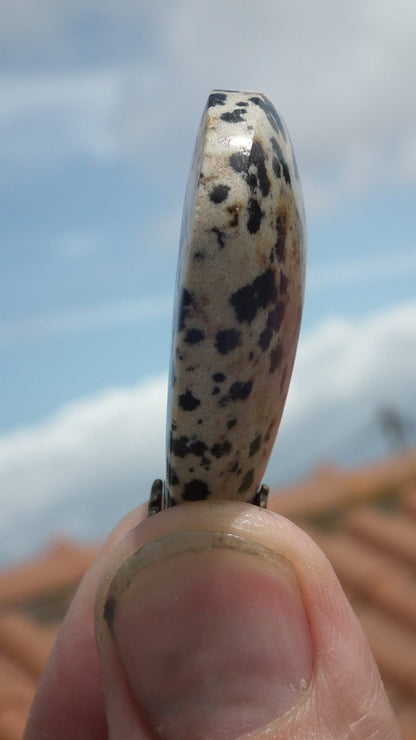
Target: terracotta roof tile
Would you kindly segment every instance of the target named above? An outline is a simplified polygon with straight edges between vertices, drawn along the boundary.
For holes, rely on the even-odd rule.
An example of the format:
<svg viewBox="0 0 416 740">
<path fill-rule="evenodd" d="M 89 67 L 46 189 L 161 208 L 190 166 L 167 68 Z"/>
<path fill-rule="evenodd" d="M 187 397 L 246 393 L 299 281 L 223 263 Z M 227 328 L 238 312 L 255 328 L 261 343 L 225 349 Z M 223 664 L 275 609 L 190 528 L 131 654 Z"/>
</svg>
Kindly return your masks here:
<svg viewBox="0 0 416 740">
<path fill-rule="evenodd" d="M 45 553 L 28 564 L 14 567 L 0 573 L 0 607 L 5 604 L 17 604 L 39 594 L 45 594 L 77 584 L 85 571 L 89 566 L 97 550 L 97 546 L 83 547 L 78 546 L 71 542 L 66 541 L 57 541 Z"/>
<path fill-rule="evenodd" d="M 367 635 L 398 719 L 404 740 L 416 740 L 416 450 L 409 450 L 401 455 L 355 471 L 343 471 L 331 466 L 323 466 L 307 480 L 281 491 L 271 500 L 271 508 L 287 516 L 306 529 L 329 557 Z M 57 541 L 42 555 L 28 563 L 0 572 L 0 740 L 21 740 L 25 722 L 38 680 L 60 622 L 78 583 L 97 551 L 97 546 L 85 547 L 66 541 Z"/>
<path fill-rule="evenodd" d="M 0 653 L 9 658 L 22 667 L 31 676 L 37 681 L 42 672 L 55 638 L 57 630 L 46 629 L 38 626 L 31 620 L 22 614 L 15 612 L 10 612 L 0 616 Z"/>
<path fill-rule="evenodd" d="M 14 660 L 7 658 L 0 654 L 0 713 L 9 707 L 13 707 L 27 711 L 29 708 L 33 698 L 37 683 L 35 679 L 27 674 Z"/>
<path fill-rule="evenodd" d="M 344 587 L 367 600 L 382 610 L 391 614 L 408 626 L 416 631 L 416 583 L 415 574 L 411 568 L 398 568 L 396 563 L 387 555 L 375 549 L 367 542 L 356 542 L 349 534 L 340 533 L 336 537 L 323 534 L 317 532 L 314 539 L 327 555 Z"/>
<path fill-rule="evenodd" d="M 416 522 L 411 519 L 404 513 L 387 513 L 367 508 L 361 508 L 348 516 L 346 520 L 346 528 L 360 539 L 377 548 L 382 552 L 399 558 L 409 565 L 416 566 Z"/>
<path fill-rule="evenodd" d="M 297 484 L 281 488 L 273 504 L 273 508 L 289 518 L 302 521 L 318 514 L 350 507 L 388 495 L 395 491 L 411 485 L 416 486 L 416 451 L 412 449 L 394 457 L 356 470 L 343 471 L 330 465 L 321 466 L 316 473 L 304 481 Z"/>
<path fill-rule="evenodd" d="M 36 680 L 32 677 L 28 676 L 24 670 L 13 660 L 6 658 L 0 652 L 0 740 L 19 740 L 22 738 L 25 724 L 36 689 Z"/>
<path fill-rule="evenodd" d="M 406 705 L 403 709 L 396 712 L 396 716 L 398 720 L 400 727 L 402 735 L 402 740 L 415 740 L 416 736 L 416 708 L 412 706 Z"/>
<path fill-rule="evenodd" d="M 11 707 L 0 714 L 0 736 L 1 740 L 20 740 L 23 736 L 27 719 L 27 714 L 19 711 L 12 707 Z"/>
<path fill-rule="evenodd" d="M 403 497 L 403 506 L 406 512 L 412 516 L 416 517 L 416 484 L 407 488 Z"/>
</svg>

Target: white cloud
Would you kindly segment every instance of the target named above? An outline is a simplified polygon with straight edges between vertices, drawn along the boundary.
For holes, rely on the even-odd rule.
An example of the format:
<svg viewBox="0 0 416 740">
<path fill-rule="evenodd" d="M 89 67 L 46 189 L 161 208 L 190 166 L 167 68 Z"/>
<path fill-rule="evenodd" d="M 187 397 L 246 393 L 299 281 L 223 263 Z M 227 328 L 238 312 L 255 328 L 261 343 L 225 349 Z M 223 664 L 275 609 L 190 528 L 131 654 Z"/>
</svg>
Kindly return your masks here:
<svg viewBox="0 0 416 740">
<path fill-rule="evenodd" d="M 59 530 L 83 537 L 100 536 L 129 509 L 147 498 L 152 479 L 164 476 L 166 377 L 157 377 L 132 388 L 111 390 L 96 397 L 79 401 L 63 408 L 48 420 L 32 428 L 26 428 L 0 438 L 0 483 L 2 515 L 0 523 L 0 560 L 26 555 Z M 405 416 L 415 417 L 416 379 L 416 306 L 414 302 L 360 321 L 332 320 L 301 339 L 294 375 L 282 426 L 266 477 L 271 484 L 301 475 L 324 456 L 336 455 L 343 462 L 368 458 L 384 450 L 373 420 L 380 406 L 392 406 Z"/>
<path fill-rule="evenodd" d="M 339 459 L 343 464 L 369 459 L 372 455 L 383 454 L 387 449 L 377 425 L 377 416 L 382 408 L 393 408 L 402 416 L 409 435 L 415 442 L 416 433 L 416 301 L 374 315 L 362 320 L 333 319 L 325 322 L 321 327 L 301 340 L 283 423 L 270 468 L 271 478 L 287 477 L 296 468 L 302 472 L 324 457 Z"/>
<path fill-rule="evenodd" d="M 28 12 L 10 13 L 9 39 L 30 41 L 28 31 L 33 20 L 34 39 L 41 40 L 52 56 L 41 72 L 11 73 L 0 80 L 3 153 L 6 161 L 19 159 L 20 164 L 48 162 L 79 154 L 101 158 L 139 155 L 145 172 L 164 172 L 168 180 L 189 157 L 198 117 L 208 91 L 213 87 L 263 89 L 281 109 L 292 133 L 302 172 L 308 211 L 320 210 L 384 184 L 415 181 L 416 88 L 416 50 L 413 30 L 416 23 L 416 6 L 413 0 L 403 0 L 399 3 L 354 1 L 342 4 L 321 0 L 312 4 L 302 0 L 287 3 L 258 0 L 254 12 L 241 12 L 241 2 L 213 0 L 208 5 L 182 0 L 169 4 L 155 2 L 150 6 L 132 3 L 52 3 L 48 0 L 25 0 Z M 77 44 L 90 47 L 90 61 L 76 65 Z M 117 29 L 118 48 L 110 44 L 109 28 Z M 88 39 L 84 27 L 89 18 L 91 27 Z"/>
<path fill-rule="evenodd" d="M 26 428 L 0 438 L 0 483 L 2 516 L 0 523 L 0 558 L 26 555 L 57 531 L 66 532 L 83 537 L 93 537 L 110 527 L 130 509 L 147 498 L 154 478 L 163 476 L 165 458 L 164 437 L 166 406 L 166 377 L 160 377 L 144 382 L 136 388 L 110 390 L 90 399 L 82 400 L 64 407 L 49 419 L 36 427 Z"/>
</svg>

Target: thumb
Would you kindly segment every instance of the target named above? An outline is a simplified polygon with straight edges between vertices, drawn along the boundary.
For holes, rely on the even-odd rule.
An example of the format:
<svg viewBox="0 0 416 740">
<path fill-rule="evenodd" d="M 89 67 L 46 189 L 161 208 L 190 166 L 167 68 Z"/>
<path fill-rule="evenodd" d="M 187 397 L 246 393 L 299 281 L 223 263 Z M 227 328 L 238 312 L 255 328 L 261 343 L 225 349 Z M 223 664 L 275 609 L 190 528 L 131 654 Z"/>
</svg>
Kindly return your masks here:
<svg viewBox="0 0 416 740">
<path fill-rule="evenodd" d="M 104 684 L 107 719 L 110 740 L 157 738 L 176 740 L 199 738 L 240 738 L 250 733 L 250 738 L 344 737 L 365 738 L 379 735 L 386 739 L 401 737 L 366 639 L 326 558 L 313 542 L 293 524 L 275 514 L 250 505 L 233 503 L 199 503 L 176 507 L 146 521 L 131 531 L 107 559 L 98 591 L 96 611 L 96 627 Z"/>
</svg>

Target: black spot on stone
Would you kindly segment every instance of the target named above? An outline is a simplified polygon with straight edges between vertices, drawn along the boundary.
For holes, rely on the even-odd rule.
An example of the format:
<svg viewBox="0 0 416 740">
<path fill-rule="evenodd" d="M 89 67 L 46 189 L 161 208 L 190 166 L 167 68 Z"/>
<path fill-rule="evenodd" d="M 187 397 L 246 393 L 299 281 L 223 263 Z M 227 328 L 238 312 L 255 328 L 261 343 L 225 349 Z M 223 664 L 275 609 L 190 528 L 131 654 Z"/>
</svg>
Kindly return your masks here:
<svg viewBox="0 0 416 740">
<path fill-rule="evenodd" d="M 272 331 L 271 329 L 267 324 L 266 327 L 261 334 L 259 339 L 258 342 L 259 345 L 263 351 L 267 350 L 270 344 L 272 337 Z"/>
<path fill-rule="evenodd" d="M 114 620 L 116 604 L 115 599 L 110 596 L 106 601 L 104 606 L 103 613 L 103 617 L 109 627 L 110 631 L 112 631 Z"/>
<path fill-rule="evenodd" d="M 280 277 L 280 283 L 279 287 L 280 293 L 285 294 L 286 294 L 288 285 L 288 278 L 283 274 L 285 273 L 281 272 Z"/>
<path fill-rule="evenodd" d="M 238 467 L 238 461 L 236 461 L 233 465 L 231 469 L 231 473 L 235 473 L 237 471 Z"/>
<path fill-rule="evenodd" d="M 273 157 L 272 164 L 273 170 L 275 175 L 277 179 L 280 179 L 282 173 L 281 169 L 281 165 L 279 160 L 277 157 Z"/>
<path fill-rule="evenodd" d="M 198 457 L 203 457 L 207 449 L 207 446 L 203 441 L 199 440 L 189 444 L 189 449 L 192 454 Z"/>
<path fill-rule="evenodd" d="M 249 217 L 247 223 L 247 228 L 250 234 L 257 233 L 260 227 L 263 216 L 264 215 L 259 204 L 258 200 L 255 198 L 250 198 L 248 205 L 248 211 Z"/>
<path fill-rule="evenodd" d="M 205 339 L 205 331 L 195 328 L 190 328 L 187 332 L 184 338 L 184 340 L 187 344 L 192 345 L 199 343 Z"/>
<path fill-rule="evenodd" d="M 203 261 L 206 257 L 206 253 L 203 251 L 199 250 L 195 252 L 193 256 L 194 259 L 199 262 Z"/>
<path fill-rule="evenodd" d="M 261 440 L 262 438 L 260 434 L 258 434 L 253 440 L 250 444 L 249 449 L 249 457 L 253 457 L 260 448 L 261 444 Z"/>
<path fill-rule="evenodd" d="M 232 217 L 229 223 L 229 227 L 234 227 L 238 226 L 239 220 L 240 207 L 238 205 L 234 205 L 227 208 L 228 211 Z"/>
<path fill-rule="evenodd" d="M 253 482 L 254 478 L 254 468 L 251 468 L 245 475 L 238 490 L 239 490 L 239 493 L 243 493 L 247 491 L 249 489 Z"/>
<path fill-rule="evenodd" d="M 211 464 L 210 460 L 206 457 L 203 457 L 200 462 L 201 468 L 202 466 L 205 470 L 209 471 Z"/>
<path fill-rule="evenodd" d="M 286 182 L 290 187 L 291 185 L 291 181 L 290 172 L 288 166 L 286 162 L 282 162 L 281 164 L 284 178 Z"/>
<path fill-rule="evenodd" d="M 215 386 L 212 391 L 211 394 L 212 395 L 216 395 L 220 392 L 220 388 L 217 386 Z"/>
<path fill-rule="evenodd" d="M 291 185 L 291 180 L 289 168 L 286 159 L 282 150 L 280 146 L 274 137 L 273 137 L 271 141 L 274 150 L 277 156 L 273 157 L 272 166 L 275 174 L 278 179 L 283 175 L 285 180 L 288 185 Z"/>
<path fill-rule="evenodd" d="M 285 161 L 285 157 L 282 149 L 280 145 L 277 140 L 273 137 L 272 136 L 271 141 L 272 147 L 276 155 L 279 162 Z"/>
<path fill-rule="evenodd" d="M 219 459 L 225 455 L 229 454 L 231 450 L 231 444 L 227 441 L 223 442 L 225 443 L 216 443 L 212 446 L 211 450 L 211 454 L 216 458 Z"/>
<path fill-rule="evenodd" d="M 231 429 L 236 425 L 237 421 L 235 418 L 233 418 L 227 422 L 227 429 Z"/>
<path fill-rule="evenodd" d="M 277 178 L 279 178 L 283 175 L 285 181 L 290 187 L 291 181 L 290 172 L 287 165 L 284 161 L 278 162 L 277 158 L 273 158 L 273 169 L 275 173 Z"/>
<path fill-rule="evenodd" d="M 200 405 L 201 401 L 193 395 L 192 391 L 188 390 L 184 393 L 179 395 L 179 404 L 184 411 L 192 411 Z"/>
<path fill-rule="evenodd" d="M 266 326 L 260 336 L 258 343 L 263 351 L 267 350 L 271 341 L 273 333 L 279 331 L 285 312 L 285 303 L 278 302 L 272 311 L 269 312 L 267 317 Z"/>
<path fill-rule="evenodd" d="M 277 236 L 274 248 L 277 259 L 281 262 L 285 260 L 286 254 L 286 216 L 278 215 L 276 219 L 276 232 Z"/>
<path fill-rule="evenodd" d="M 286 183 L 290 186 L 291 182 L 290 172 L 287 165 L 284 161 L 279 162 L 278 158 L 273 158 L 272 166 L 276 176 L 279 180 L 282 175 Z"/>
<path fill-rule="evenodd" d="M 285 312 L 285 304 L 282 302 L 278 302 L 272 311 L 269 312 L 268 318 L 268 322 L 272 328 L 273 332 L 278 332 L 280 329 L 282 320 L 283 320 Z"/>
<path fill-rule="evenodd" d="M 179 483 L 180 482 L 175 470 L 174 469 L 170 464 L 168 467 L 168 481 L 170 485 L 178 485 Z"/>
<path fill-rule="evenodd" d="M 179 317 L 178 332 L 184 329 L 187 320 L 192 313 L 192 309 L 195 305 L 195 296 L 191 292 L 184 288 L 182 292 L 181 300 L 180 305 Z"/>
<path fill-rule="evenodd" d="M 227 95 L 225 93 L 221 93 L 217 92 L 219 93 L 211 93 L 208 99 L 208 107 L 214 107 L 218 105 L 224 105 L 227 99 Z"/>
<path fill-rule="evenodd" d="M 271 350 L 270 355 L 270 366 L 269 373 L 272 374 L 280 366 L 283 355 L 282 347 L 278 344 L 277 347 Z"/>
<path fill-rule="evenodd" d="M 237 329 L 230 329 L 222 330 L 217 332 L 216 337 L 215 345 L 217 349 L 220 353 L 224 355 L 235 349 L 240 343 L 241 334 Z"/>
<path fill-rule="evenodd" d="M 197 420 L 198 425 L 204 424 L 203 423 L 203 419 L 201 418 Z"/>
<path fill-rule="evenodd" d="M 226 380 L 226 376 L 225 374 L 221 372 L 217 372 L 212 375 L 214 382 L 219 383 L 223 382 Z"/>
<path fill-rule="evenodd" d="M 277 296 L 277 291 L 275 281 L 275 274 L 273 269 L 270 268 L 253 280 L 253 282 L 244 286 L 231 295 L 229 300 L 234 309 L 236 317 L 239 323 L 245 322 L 251 323 L 259 310 L 267 307 L 269 303 L 274 302 Z"/>
<path fill-rule="evenodd" d="M 183 458 L 190 454 L 191 454 L 197 457 L 203 457 L 207 449 L 206 444 L 200 440 L 190 442 L 189 437 L 185 436 L 181 436 L 180 438 L 171 437 L 170 442 L 170 450 L 175 456 Z"/>
<path fill-rule="evenodd" d="M 249 155 L 240 152 L 236 152 L 231 155 L 229 160 L 232 167 L 235 171 L 242 174 L 245 178 L 253 196 L 259 184 L 261 192 L 264 197 L 268 195 L 270 190 L 270 181 L 268 176 L 265 162 L 266 160 L 264 151 L 261 143 L 258 139 L 254 139 Z"/>
<path fill-rule="evenodd" d="M 223 184 L 219 184 L 211 191 L 210 195 L 210 199 L 213 203 L 218 204 L 222 203 L 228 196 L 230 190 L 229 186 Z"/>
<path fill-rule="evenodd" d="M 245 101 L 241 101 L 235 104 L 238 106 L 243 107 L 247 107 L 248 105 L 249 104 Z"/>
<path fill-rule="evenodd" d="M 244 119 L 241 115 L 246 112 L 238 108 L 230 112 L 226 112 L 221 115 L 221 119 L 226 122 L 231 123 L 236 123 L 244 121 Z"/>
<path fill-rule="evenodd" d="M 180 457 L 184 457 L 190 453 L 188 446 L 189 438 L 185 436 L 181 436 L 180 438 L 176 438 L 171 435 L 170 442 L 170 450 L 175 456 Z"/>
<path fill-rule="evenodd" d="M 177 427 L 177 423 L 173 421 L 172 421 L 171 425 L 171 429 L 172 431 L 176 431 Z"/>
<path fill-rule="evenodd" d="M 189 367 L 188 365 L 185 369 L 186 372 L 193 373 L 195 370 L 195 366 L 191 365 Z"/>
<path fill-rule="evenodd" d="M 205 500 L 212 494 L 207 484 L 203 481 L 198 479 L 193 479 L 184 485 L 184 488 L 182 496 L 183 500 L 190 501 Z"/>
<path fill-rule="evenodd" d="M 221 230 L 217 227 L 214 227 L 210 230 L 216 235 L 217 239 L 218 247 L 223 248 L 225 245 L 225 232 Z"/>
<path fill-rule="evenodd" d="M 235 152 L 230 155 L 229 161 L 231 166 L 235 171 L 239 173 L 243 172 L 247 172 L 249 167 L 249 155 L 239 152 Z"/>
<path fill-rule="evenodd" d="M 260 142 L 256 138 L 253 143 L 250 155 L 250 161 L 256 166 L 257 170 L 260 187 L 263 196 L 267 196 L 270 190 L 270 181 L 268 177 L 265 162 L 265 156 L 263 148 Z"/>
<path fill-rule="evenodd" d="M 253 384 L 251 380 L 244 383 L 239 381 L 234 382 L 231 387 L 229 391 L 229 396 L 232 401 L 242 400 L 246 400 L 249 396 L 251 392 Z"/>
<path fill-rule="evenodd" d="M 255 96 L 257 97 L 251 97 L 250 101 L 259 106 L 265 113 L 272 127 L 276 132 L 281 134 L 284 140 L 287 141 L 287 137 L 285 129 L 280 117 L 274 107 L 271 103 L 266 97 L 262 98 Z"/>
</svg>

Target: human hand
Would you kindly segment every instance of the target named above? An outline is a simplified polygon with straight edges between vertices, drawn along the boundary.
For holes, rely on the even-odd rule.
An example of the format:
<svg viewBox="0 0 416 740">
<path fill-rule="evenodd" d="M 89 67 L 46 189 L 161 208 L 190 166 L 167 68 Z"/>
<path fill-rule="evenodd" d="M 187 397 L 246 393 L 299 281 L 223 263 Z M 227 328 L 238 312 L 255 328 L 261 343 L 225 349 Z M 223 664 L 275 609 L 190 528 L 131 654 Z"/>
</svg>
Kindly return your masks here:
<svg viewBox="0 0 416 740">
<path fill-rule="evenodd" d="M 366 638 L 326 558 L 310 538 L 291 522 L 270 511 L 237 502 L 203 503 L 177 506 L 146 520 L 144 507 L 133 512 L 113 531 L 82 581 L 63 624 L 40 683 L 23 740 L 148 740 L 155 737 L 169 740 L 230 739 L 249 736 L 251 740 L 311 738 L 401 738 Z"/>
</svg>

